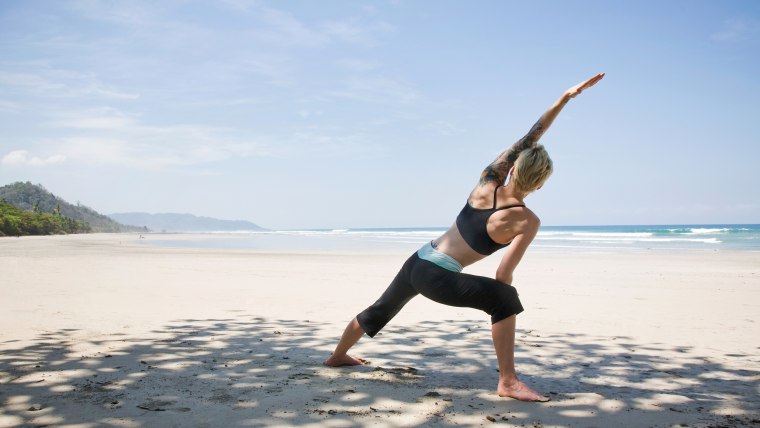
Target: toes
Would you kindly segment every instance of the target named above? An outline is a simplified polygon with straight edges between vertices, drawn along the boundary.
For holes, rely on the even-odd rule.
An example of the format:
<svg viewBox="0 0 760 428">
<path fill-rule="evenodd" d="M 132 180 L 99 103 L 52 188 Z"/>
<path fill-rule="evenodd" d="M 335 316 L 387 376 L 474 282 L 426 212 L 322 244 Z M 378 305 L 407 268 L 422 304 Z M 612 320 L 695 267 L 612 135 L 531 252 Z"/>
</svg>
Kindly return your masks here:
<svg viewBox="0 0 760 428">
<path fill-rule="evenodd" d="M 357 365 L 361 365 L 365 364 L 365 360 L 346 355 L 337 359 L 333 356 L 329 357 L 324 363 L 325 365 L 333 367 L 353 366 Z"/>
<path fill-rule="evenodd" d="M 520 401 L 531 402 L 547 402 L 551 400 L 551 398 L 540 394 L 521 382 L 511 387 L 496 391 L 503 397 L 509 397 Z"/>
</svg>

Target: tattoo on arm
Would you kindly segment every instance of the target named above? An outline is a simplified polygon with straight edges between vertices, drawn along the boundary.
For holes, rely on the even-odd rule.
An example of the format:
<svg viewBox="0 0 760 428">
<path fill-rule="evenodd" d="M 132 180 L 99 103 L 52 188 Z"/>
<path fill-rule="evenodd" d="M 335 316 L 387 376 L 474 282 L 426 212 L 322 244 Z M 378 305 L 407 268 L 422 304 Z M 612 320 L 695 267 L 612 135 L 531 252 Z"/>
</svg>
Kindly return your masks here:
<svg viewBox="0 0 760 428">
<path fill-rule="evenodd" d="M 551 125 L 557 116 L 570 99 L 569 95 L 565 94 L 545 112 L 533 126 L 526 135 L 519 140 L 503 153 L 491 164 L 483 171 L 480 180 L 480 186 L 495 180 L 499 185 L 504 183 L 510 170 L 521 152 L 526 149 L 535 146 L 544 133 Z"/>
<path fill-rule="evenodd" d="M 539 119 L 525 136 L 520 139 L 508 149 L 500 154 L 494 161 L 484 169 L 479 182 L 481 186 L 489 182 L 494 181 L 500 184 L 504 183 L 510 170 L 514 164 L 520 152 L 528 148 L 535 146 L 545 131 L 544 123 Z"/>
<path fill-rule="evenodd" d="M 504 152 L 492 163 L 486 167 L 481 175 L 479 183 L 482 186 L 489 182 L 494 181 L 498 183 L 503 184 L 505 181 L 510 168 L 513 162 L 507 161 L 506 154 L 508 152 Z"/>
<path fill-rule="evenodd" d="M 529 131 L 516 145 L 520 144 L 522 141 L 522 146 L 524 146 L 519 149 L 521 150 L 525 148 L 531 147 L 536 145 L 538 141 L 544 133 L 546 129 L 544 122 L 543 117 L 537 121 Z"/>
</svg>

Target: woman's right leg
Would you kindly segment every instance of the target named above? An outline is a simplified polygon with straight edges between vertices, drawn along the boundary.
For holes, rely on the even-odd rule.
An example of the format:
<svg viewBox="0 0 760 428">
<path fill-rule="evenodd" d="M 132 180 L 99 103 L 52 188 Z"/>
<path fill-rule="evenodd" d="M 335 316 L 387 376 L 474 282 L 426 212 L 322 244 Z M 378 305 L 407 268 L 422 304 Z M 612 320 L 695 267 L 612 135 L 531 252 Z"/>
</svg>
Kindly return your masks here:
<svg viewBox="0 0 760 428">
<path fill-rule="evenodd" d="M 355 317 L 347 326 L 344 331 L 341 338 L 334 351 L 331 355 L 325 362 L 326 365 L 335 367 L 359 365 L 363 364 L 363 360 L 359 358 L 353 357 L 347 354 L 348 350 L 361 339 L 365 332 Z"/>
<path fill-rule="evenodd" d="M 325 365 L 332 366 L 359 365 L 363 360 L 347 354 L 348 350 L 361 339 L 365 333 L 373 338 L 418 292 L 409 283 L 409 273 L 416 260 L 416 255 L 409 258 L 389 286 L 378 300 L 350 321 L 344 331 L 340 340 L 331 356 L 325 361 Z"/>
</svg>

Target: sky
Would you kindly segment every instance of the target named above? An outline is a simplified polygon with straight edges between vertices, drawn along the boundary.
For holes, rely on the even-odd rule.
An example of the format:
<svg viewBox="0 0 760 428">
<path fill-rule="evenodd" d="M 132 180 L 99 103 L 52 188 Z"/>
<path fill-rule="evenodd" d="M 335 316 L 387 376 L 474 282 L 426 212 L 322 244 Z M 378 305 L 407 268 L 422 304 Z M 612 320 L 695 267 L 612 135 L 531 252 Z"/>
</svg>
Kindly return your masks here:
<svg viewBox="0 0 760 428">
<path fill-rule="evenodd" d="M 445 227 L 452 223 L 485 166 L 520 137 L 567 88 L 601 71 L 607 74 L 601 82 L 570 102 L 543 138 L 556 170 L 544 188 L 525 199 L 546 225 L 693 224 L 760 223 L 760 107 L 760 1 L 461 1 L 439 0 L 397 1 L 193 1 L 5 0 L 0 2 L 0 185 L 28 180 L 71 202 L 79 202 L 101 212 L 172 212 L 250 221 L 269 229 L 392 227 Z"/>
</svg>

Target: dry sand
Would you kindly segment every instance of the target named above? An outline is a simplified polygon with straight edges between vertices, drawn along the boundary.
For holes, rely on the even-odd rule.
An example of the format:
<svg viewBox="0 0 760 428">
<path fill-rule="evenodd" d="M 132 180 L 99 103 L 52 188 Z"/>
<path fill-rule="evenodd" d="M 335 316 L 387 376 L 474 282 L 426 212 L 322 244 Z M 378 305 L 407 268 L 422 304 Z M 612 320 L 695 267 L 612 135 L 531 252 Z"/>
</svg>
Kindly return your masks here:
<svg viewBox="0 0 760 428">
<path fill-rule="evenodd" d="M 321 366 L 348 320 L 379 296 L 408 254 L 311 254 L 153 248 L 139 243 L 137 235 L 0 238 L 0 427 L 33 426 L 97 427 L 395 426 L 658 427 L 682 426 L 719 427 L 760 426 L 760 253 L 632 251 L 616 254 L 529 252 L 514 277 L 526 311 L 518 319 L 517 369 L 529 384 L 552 397 L 552 402 L 537 404 L 498 398 L 495 393 L 497 374 L 487 315 L 474 310 L 446 307 L 417 297 L 375 339 L 363 338 L 354 351 L 371 362 L 364 367 L 335 369 Z M 499 258 L 493 257 L 465 270 L 471 273 L 493 275 Z"/>
</svg>

